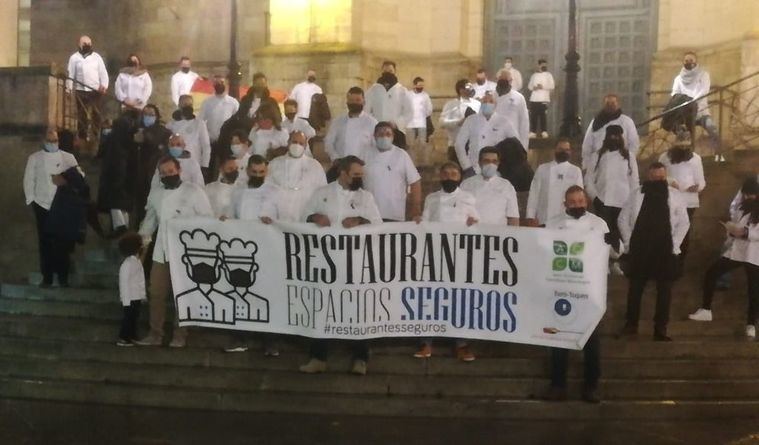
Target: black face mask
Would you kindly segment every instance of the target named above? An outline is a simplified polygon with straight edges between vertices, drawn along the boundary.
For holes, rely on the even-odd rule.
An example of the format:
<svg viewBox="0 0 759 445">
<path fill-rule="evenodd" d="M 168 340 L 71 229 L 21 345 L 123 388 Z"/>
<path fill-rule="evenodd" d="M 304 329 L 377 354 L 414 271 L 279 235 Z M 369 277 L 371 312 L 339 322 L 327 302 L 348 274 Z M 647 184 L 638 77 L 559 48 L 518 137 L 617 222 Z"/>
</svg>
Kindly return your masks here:
<svg viewBox="0 0 759 445">
<path fill-rule="evenodd" d="M 216 273 L 216 269 L 214 266 L 204 263 L 200 263 L 192 266 L 191 269 L 191 278 L 193 282 L 200 284 L 213 284 L 217 282 L 219 278 Z"/>
<path fill-rule="evenodd" d="M 557 163 L 561 163 L 569 161 L 570 157 L 570 153 L 569 153 L 565 151 L 555 152 L 555 159 Z"/>
<path fill-rule="evenodd" d="M 348 103 L 346 104 L 348 109 L 351 114 L 358 114 L 362 112 L 363 110 L 363 104 L 360 104 Z"/>
<path fill-rule="evenodd" d="M 616 151 L 622 148 L 623 148 L 623 141 L 619 139 L 612 139 L 608 138 L 604 140 L 603 144 L 608 150 L 609 151 Z"/>
<path fill-rule="evenodd" d="M 285 116 L 287 119 L 292 121 L 295 118 L 296 114 L 297 113 L 285 113 Z"/>
<path fill-rule="evenodd" d="M 92 52 L 92 45 L 83 45 L 80 50 L 80 53 L 84 55 L 89 53 Z"/>
<path fill-rule="evenodd" d="M 230 284 L 235 287 L 247 288 L 254 284 L 255 280 L 255 276 L 251 277 L 251 271 L 243 269 L 235 269 L 228 272 L 228 279 Z"/>
<path fill-rule="evenodd" d="M 665 195 L 668 193 L 668 184 L 666 180 L 648 180 L 643 182 L 641 189 L 644 194 Z"/>
<path fill-rule="evenodd" d="M 312 82 L 311 83 L 315 82 L 316 79 L 315 76 L 311 76 L 307 77 L 308 82 Z"/>
<path fill-rule="evenodd" d="M 442 188 L 444 192 L 449 193 L 451 193 L 455 191 L 458 187 L 460 182 L 455 180 L 449 179 L 445 179 L 447 180 L 441 180 L 440 183 Z"/>
<path fill-rule="evenodd" d="M 166 176 L 160 178 L 161 183 L 163 184 L 165 189 L 169 189 L 170 190 L 178 188 L 181 183 L 180 175 L 176 175 Z"/>
<path fill-rule="evenodd" d="M 421 93 L 423 90 L 424 89 L 420 87 L 416 87 L 415 90 L 417 93 Z"/>
<path fill-rule="evenodd" d="M 264 177 L 255 176 L 251 176 L 248 180 L 248 186 L 252 188 L 259 188 L 264 182 Z"/>
<path fill-rule="evenodd" d="M 224 93 L 225 91 L 225 85 L 223 84 L 214 84 L 214 90 L 216 95 L 220 95 Z"/>
<path fill-rule="evenodd" d="M 586 209 L 582 207 L 576 207 L 574 208 L 568 208 L 566 209 L 566 213 L 570 216 L 576 219 L 578 219 L 582 217 L 586 213 Z"/>
<path fill-rule="evenodd" d="M 181 67 L 181 71 L 184 73 L 189 73 L 190 71 L 190 67 Z"/>
<path fill-rule="evenodd" d="M 350 183 L 348 187 L 350 191 L 356 191 L 362 188 L 363 186 L 363 179 L 361 178 L 353 178 Z"/>
<path fill-rule="evenodd" d="M 548 67 L 546 66 L 541 66 L 540 69 L 541 72 L 545 72 L 548 71 Z"/>
<path fill-rule="evenodd" d="M 131 59 L 127 61 L 127 66 L 131 67 L 135 67 L 138 66 L 138 63 L 135 61 Z"/>
<path fill-rule="evenodd" d="M 394 74 L 385 72 L 378 79 L 377 83 L 382 84 L 387 91 L 394 86 L 398 82 L 397 78 Z"/>
<path fill-rule="evenodd" d="M 695 68 L 696 64 L 694 63 L 684 63 L 683 65 L 686 70 L 691 70 Z"/>
<path fill-rule="evenodd" d="M 231 172 L 227 172 L 223 174 L 224 180 L 228 183 L 232 184 L 235 183 L 239 176 L 239 172 L 240 171 L 236 170 Z"/>
<path fill-rule="evenodd" d="M 486 81 L 485 79 L 476 79 L 476 83 L 479 85 L 484 85 Z"/>
<path fill-rule="evenodd" d="M 181 108 L 181 113 L 183 118 L 187 120 L 191 120 L 195 117 L 194 113 L 193 108 L 192 106 L 185 106 Z"/>
</svg>

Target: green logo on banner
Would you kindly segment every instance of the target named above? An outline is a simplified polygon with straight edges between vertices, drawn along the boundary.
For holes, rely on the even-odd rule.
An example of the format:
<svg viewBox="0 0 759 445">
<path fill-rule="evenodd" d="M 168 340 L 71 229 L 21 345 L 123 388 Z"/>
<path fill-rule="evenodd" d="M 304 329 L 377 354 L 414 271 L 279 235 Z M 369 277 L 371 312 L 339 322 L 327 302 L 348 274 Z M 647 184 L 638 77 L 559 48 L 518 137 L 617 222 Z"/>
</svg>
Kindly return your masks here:
<svg viewBox="0 0 759 445">
<path fill-rule="evenodd" d="M 584 269 L 582 259 L 578 257 L 584 253 L 584 243 L 579 241 L 568 246 L 566 242 L 554 240 L 553 245 L 553 249 L 555 256 L 552 263 L 552 271 L 565 271 L 568 267 L 571 272 L 582 273 Z"/>
</svg>

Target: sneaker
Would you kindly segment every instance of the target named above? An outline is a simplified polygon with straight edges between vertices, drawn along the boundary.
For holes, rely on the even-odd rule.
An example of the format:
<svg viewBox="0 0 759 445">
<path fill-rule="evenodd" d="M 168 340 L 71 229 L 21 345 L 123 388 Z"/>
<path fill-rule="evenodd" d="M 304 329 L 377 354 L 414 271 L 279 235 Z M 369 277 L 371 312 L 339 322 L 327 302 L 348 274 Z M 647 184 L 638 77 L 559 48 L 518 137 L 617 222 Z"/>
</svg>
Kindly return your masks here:
<svg viewBox="0 0 759 445">
<path fill-rule="evenodd" d="M 425 344 L 423 344 L 419 349 L 419 350 L 412 355 L 416 358 L 430 358 L 432 354 L 432 352 L 431 345 Z"/>
<path fill-rule="evenodd" d="M 598 389 L 595 387 L 584 386 L 582 390 L 581 397 L 583 401 L 593 404 L 597 404 L 601 402 L 601 401 Z"/>
<path fill-rule="evenodd" d="M 237 344 L 235 345 L 229 346 L 224 348 L 223 350 L 228 353 L 245 352 L 249 350 L 248 346 L 243 344 Z"/>
<path fill-rule="evenodd" d="M 322 373 L 326 371 L 327 367 L 325 361 L 319 360 L 315 358 L 311 358 L 308 363 L 299 367 L 299 371 L 303 373 L 311 374 Z"/>
<path fill-rule="evenodd" d="M 615 261 L 611 263 L 610 270 L 613 275 L 620 276 L 624 276 L 624 273 L 620 266 L 619 262 Z"/>
<path fill-rule="evenodd" d="M 747 338 L 754 339 L 756 336 L 756 330 L 755 325 L 747 325 L 745 329 L 745 334 Z"/>
<path fill-rule="evenodd" d="M 537 137 L 536 133 L 532 132 L 530 132 L 529 135 L 529 139 L 535 139 Z"/>
<path fill-rule="evenodd" d="M 549 136 L 548 132 L 544 131 L 541 134 L 541 138 L 548 138 Z"/>
<path fill-rule="evenodd" d="M 688 315 L 688 319 L 696 321 L 713 321 L 712 311 L 708 309 L 699 308 L 693 313 Z"/>
<path fill-rule="evenodd" d="M 466 362 L 471 362 L 476 359 L 475 355 L 470 351 L 468 346 L 461 346 L 456 349 L 456 353 L 458 360 Z"/>
<path fill-rule="evenodd" d="M 131 341 L 123 340 L 124 339 L 120 339 L 116 342 L 116 346 L 121 347 L 133 347 L 134 345 Z"/>
<path fill-rule="evenodd" d="M 171 342 L 169 343 L 169 347 L 172 348 L 184 348 L 186 345 L 186 339 L 182 338 L 172 338 Z"/>
<path fill-rule="evenodd" d="M 273 347 L 269 346 L 271 347 L 266 347 L 264 350 L 264 356 L 269 357 L 279 357 L 280 353 L 277 347 Z"/>
<path fill-rule="evenodd" d="M 367 371 L 367 362 L 363 360 L 358 359 L 353 361 L 353 363 L 352 368 L 350 372 L 353 374 L 358 375 L 366 375 Z"/>
<path fill-rule="evenodd" d="M 542 397 L 543 400 L 552 401 L 563 401 L 567 400 L 567 392 L 566 388 L 563 388 L 555 386 L 550 386 Z"/>
<path fill-rule="evenodd" d="M 140 340 L 136 340 L 133 342 L 135 345 L 142 346 L 161 346 L 162 344 L 162 339 L 152 335 L 149 335 L 144 338 Z"/>
</svg>

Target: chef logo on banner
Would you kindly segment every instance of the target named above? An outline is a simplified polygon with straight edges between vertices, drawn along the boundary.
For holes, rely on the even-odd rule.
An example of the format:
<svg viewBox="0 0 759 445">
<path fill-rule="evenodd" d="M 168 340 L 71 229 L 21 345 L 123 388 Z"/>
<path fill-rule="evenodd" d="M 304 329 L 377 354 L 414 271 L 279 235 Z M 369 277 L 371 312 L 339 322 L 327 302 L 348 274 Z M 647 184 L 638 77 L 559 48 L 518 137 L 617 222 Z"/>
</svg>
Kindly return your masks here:
<svg viewBox="0 0 759 445">
<path fill-rule="evenodd" d="M 256 277 L 260 267 L 256 260 L 257 246 L 255 242 L 234 238 L 230 240 L 222 240 L 218 234 L 197 229 L 192 231 L 182 231 L 179 237 L 183 251 L 181 260 L 194 287 L 180 291 L 176 296 L 176 303 L 179 321 L 208 321 L 231 325 L 238 321 L 244 321 L 268 323 L 270 318 L 269 300 L 255 293 Z"/>
<path fill-rule="evenodd" d="M 575 242 L 568 244 L 567 242 L 554 240 L 553 247 L 554 256 L 552 264 L 552 270 L 555 272 L 561 272 L 569 269 L 569 271 L 576 273 L 583 273 L 583 262 L 581 258 L 584 251 L 584 242 Z"/>
</svg>

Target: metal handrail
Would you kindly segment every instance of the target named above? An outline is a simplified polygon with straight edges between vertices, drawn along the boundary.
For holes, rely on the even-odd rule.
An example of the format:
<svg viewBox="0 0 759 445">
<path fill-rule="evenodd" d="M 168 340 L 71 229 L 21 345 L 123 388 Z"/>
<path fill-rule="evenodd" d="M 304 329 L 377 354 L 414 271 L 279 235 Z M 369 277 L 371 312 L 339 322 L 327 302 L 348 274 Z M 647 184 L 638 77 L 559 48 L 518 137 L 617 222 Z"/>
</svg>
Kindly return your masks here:
<svg viewBox="0 0 759 445">
<path fill-rule="evenodd" d="M 97 92 L 99 88 L 95 88 L 66 75 L 61 73 L 57 74 L 52 74 L 51 72 L 50 76 L 58 79 L 62 79 L 68 81 L 70 81 L 76 84 L 84 87 L 91 91 Z M 102 96 L 107 97 L 117 102 L 122 105 L 128 106 L 125 102 L 118 99 L 115 95 L 106 93 L 102 93 Z"/>
</svg>

